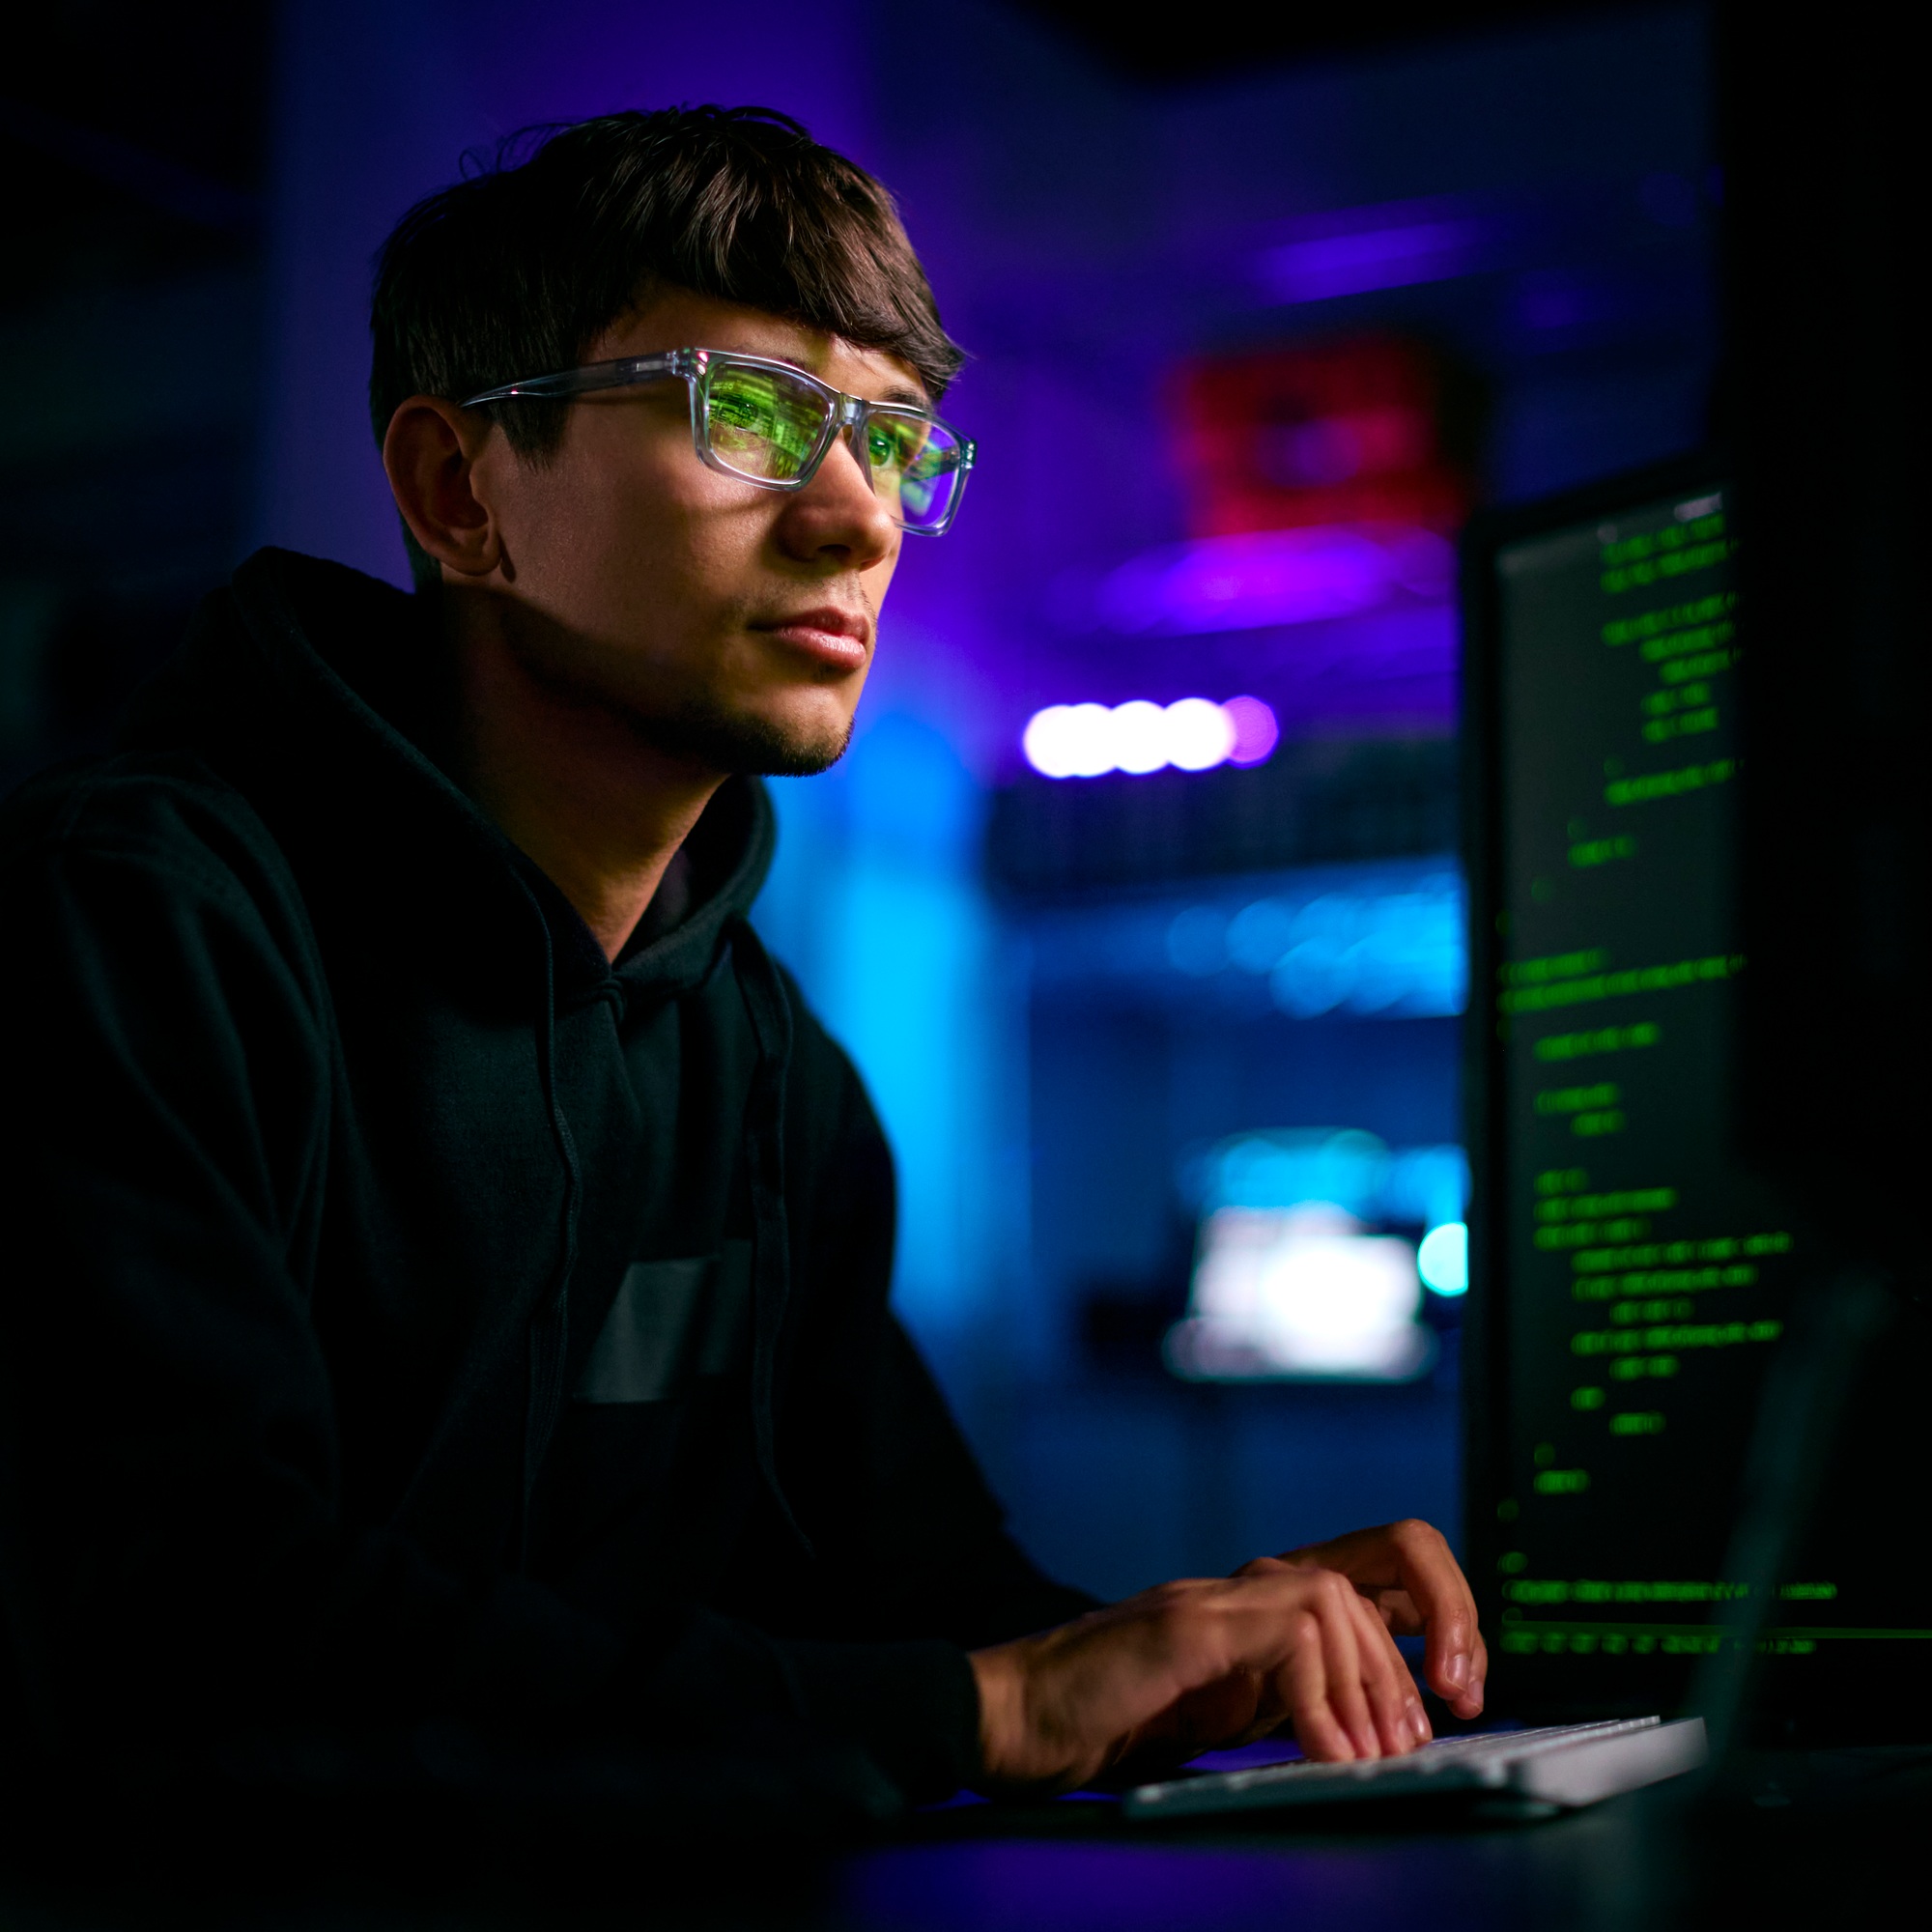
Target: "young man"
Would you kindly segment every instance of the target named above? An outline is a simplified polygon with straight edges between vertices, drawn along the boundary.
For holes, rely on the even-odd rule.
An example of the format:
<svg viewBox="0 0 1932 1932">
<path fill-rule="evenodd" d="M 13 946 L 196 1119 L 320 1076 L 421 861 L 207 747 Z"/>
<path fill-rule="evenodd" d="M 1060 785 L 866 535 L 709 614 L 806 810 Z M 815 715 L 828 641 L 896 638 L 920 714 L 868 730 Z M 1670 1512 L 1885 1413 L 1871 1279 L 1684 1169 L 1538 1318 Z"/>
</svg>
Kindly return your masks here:
<svg viewBox="0 0 1932 1932">
<path fill-rule="evenodd" d="M 958 505 L 972 446 L 933 412 L 960 360 L 885 191 L 780 116 L 698 109 L 588 122 L 417 207 L 387 243 L 376 291 L 373 415 L 420 589 L 412 599 L 333 564 L 264 551 L 205 606 L 182 653 L 138 700 L 118 755 L 51 773 L 13 799 L 0 829 L 10 1271 L 0 1294 L 0 1588 L 9 1728 L 57 1754 L 124 1739 L 457 1722 L 479 1734 L 675 1747 L 781 1721 L 856 1746 L 905 1798 L 1055 1788 L 1290 1724 L 1316 1756 L 1406 1751 L 1428 1724 L 1388 1632 L 1426 1630 L 1428 1680 L 1464 1717 L 1480 1710 L 1485 1659 L 1467 1588 L 1438 1535 L 1406 1523 L 1096 1609 L 1020 1554 L 887 1301 L 893 1236 L 891 1162 L 860 1082 L 747 923 L 774 836 L 759 775 L 819 772 L 844 750 L 905 531 L 940 533 Z"/>
</svg>

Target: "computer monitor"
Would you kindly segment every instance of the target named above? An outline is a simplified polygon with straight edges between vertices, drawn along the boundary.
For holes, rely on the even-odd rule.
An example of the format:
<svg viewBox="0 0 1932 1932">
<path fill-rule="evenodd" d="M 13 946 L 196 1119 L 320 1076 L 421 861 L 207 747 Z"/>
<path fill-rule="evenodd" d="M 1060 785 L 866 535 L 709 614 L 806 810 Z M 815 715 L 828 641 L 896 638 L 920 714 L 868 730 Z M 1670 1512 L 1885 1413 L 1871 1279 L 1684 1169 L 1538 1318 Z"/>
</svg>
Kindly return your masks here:
<svg viewBox="0 0 1932 1932">
<path fill-rule="evenodd" d="M 1736 701 L 1741 649 L 1727 477 L 1715 462 L 1690 462 L 1478 521 L 1464 547 L 1470 894 L 1471 1290 L 1465 1342 L 1469 1548 L 1494 1662 L 1493 1708 L 1530 1718 L 1616 1714 L 1681 1707 L 1743 1584 L 1726 1571 L 1759 1397 L 1812 1259 L 1797 1208 L 1739 1156 L 1733 1116 L 1739 982 L 1749 967 L 1740 943 L 1740 793 L 1748 770 Z M 1776 1605 L 1763 1608 L 1759 1711 L 1818 1735 L 1923 1735 L 1932 1702 L 1932 1602 L 1924 1593 L 1922 1455 L 1911 1442 L 1928 1368 L 1916 1336 L 1867 1368 L 1811 1529 L 1793 1547 Z"/>
</svg>

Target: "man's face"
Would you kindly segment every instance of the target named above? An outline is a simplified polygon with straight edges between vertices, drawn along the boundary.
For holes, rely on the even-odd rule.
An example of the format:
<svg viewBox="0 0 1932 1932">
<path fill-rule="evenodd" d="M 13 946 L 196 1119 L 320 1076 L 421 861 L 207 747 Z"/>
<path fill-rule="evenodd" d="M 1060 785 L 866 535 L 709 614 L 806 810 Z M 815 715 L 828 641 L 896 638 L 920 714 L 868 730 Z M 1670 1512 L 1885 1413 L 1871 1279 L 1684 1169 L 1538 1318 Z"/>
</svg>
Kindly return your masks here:
<svg viewBox="0 0 1932 1932">
<path fill-rule="evenodd" d="M 496 517 L 503 559 L 489 587 L 509 600 L 507 640 L 528 674 L 561 695 L 627 717 L 649 742 L 711 771 L 819 771 L 842 753 L 875 645 L 878 614 L 898 557 L 900 534 L 841 438 L 806 489 L 773 493 L 708 469 L 692 447 L 687 385 L 671 379 L 632 389 L 590 393 L 565 405 L 561 447 L 545 463 L 527 464 L 496 432 L 473 465 L 472 488 Z M 791 361 L 833 386 L 869 400 L 927 401 L 918 377 L 904 361 L 751 309 L 673 289 L 649 302 L 589 346 L 585 363 L 694 346 Z"/>
</svg>

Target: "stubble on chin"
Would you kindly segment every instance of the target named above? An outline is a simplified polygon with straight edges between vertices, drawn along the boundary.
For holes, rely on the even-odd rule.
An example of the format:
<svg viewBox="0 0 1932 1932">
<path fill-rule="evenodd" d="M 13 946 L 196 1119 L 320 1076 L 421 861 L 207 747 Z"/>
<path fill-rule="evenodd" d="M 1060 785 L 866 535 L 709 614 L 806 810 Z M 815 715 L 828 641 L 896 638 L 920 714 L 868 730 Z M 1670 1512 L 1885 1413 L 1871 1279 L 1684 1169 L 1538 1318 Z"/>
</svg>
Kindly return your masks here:
<svg viewBox="0 0 1932 1932">
<path fill-rule="evenodd" d="M 740 708 L 715 692 L 700 688 L 668 692 L 662 682 L 647 693 L 639 690 L 636 670 L 612 677 L 605 667 L 583 662 L 574 651 L 533 649 L 530 638 L 517 638 L 514 654 L 529 680 L 572 704 L 618 716 L 653 751 L 713 772 L 735 776 L 804 777 L 820 774 L 841 759 L 849 745 L 853 724 L 849 716 L 839 727 L 819 730 L 791 728 Z"/>
<path fill-rule="evenodd" d="M 848 719 L 841 730 L 803 731 L 732 709 L 714 700 L 698 697 L 689 698 L 668 715 L 633 715 L 640 734 L 660 752 L 735 776 L 808 777 L 823 773 L 843 756 L 850 743 L 853 723 Z"/>
</svg>

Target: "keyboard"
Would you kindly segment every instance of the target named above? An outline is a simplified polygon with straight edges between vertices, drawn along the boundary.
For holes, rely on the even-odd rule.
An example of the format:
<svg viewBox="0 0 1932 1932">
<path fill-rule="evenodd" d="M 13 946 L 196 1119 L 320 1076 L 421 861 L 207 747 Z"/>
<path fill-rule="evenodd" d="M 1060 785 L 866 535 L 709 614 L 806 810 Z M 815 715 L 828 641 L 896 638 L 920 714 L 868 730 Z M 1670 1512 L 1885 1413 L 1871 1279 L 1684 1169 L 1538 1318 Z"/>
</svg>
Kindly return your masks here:
<svg viewBox="0 0 1932 1932">
<path fill-rule="evenodd" d="M 1459 1794 L 1513 1799 L 1533 1804 L 1574 1808 L 1695 1770 L 1708 1756 L 1703 1719 L 1647 1718 L 1452 1737 L 1435 1741 L 1405 1756 L 1345 1763 L 1296 1762 L 1192 1776 L 1136 1787 L 1122 1798 L 1123 1814 L 1133 1819 L 1159 1820 L 1309 1804 Z"/>
</svg>

